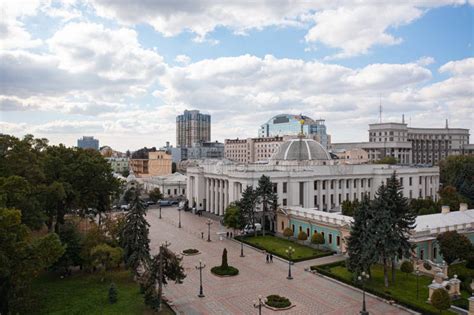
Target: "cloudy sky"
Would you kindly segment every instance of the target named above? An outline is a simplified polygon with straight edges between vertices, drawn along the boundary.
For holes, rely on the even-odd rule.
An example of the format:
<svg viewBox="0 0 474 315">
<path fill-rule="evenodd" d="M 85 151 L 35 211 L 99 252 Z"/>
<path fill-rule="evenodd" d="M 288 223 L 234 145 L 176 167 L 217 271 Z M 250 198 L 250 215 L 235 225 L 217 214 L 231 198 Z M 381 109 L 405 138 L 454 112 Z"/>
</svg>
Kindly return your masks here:
<svg viewBox="0 0 474 315">
<path fill-rule="evenodd" d="M 175 116 L 185 109 L 197 109 L 212 115 L 212 139 L 221 141 L 226 138 L 256 136 L 259 125 L 278 113 L 302 113 L 314 118 L 324 118 L 334 142 L 367 141 L 367 124 L 378 121 L 378 105 L 382 102 L 384 121 L 401 121 L 402 113 L 413 127 L 443 127 L 447 117 L 452 127 L 474 128 L 474 0 L 444 0 L 391 1 L 392 5 L 380 5 L 385 1 L 278 1 L 273 1 L 123 0 L 97 0 L 77 1 L 7 0 L 0 3 L 0 132 L 21 136 L 28 133 L 47 138 L 54 144 L 74 145 L 81 135 L 92 135 L 100 139 L 100 143 L 121 150 L 163 145 L 167 140 L 175 144 Z"/>
</svg>

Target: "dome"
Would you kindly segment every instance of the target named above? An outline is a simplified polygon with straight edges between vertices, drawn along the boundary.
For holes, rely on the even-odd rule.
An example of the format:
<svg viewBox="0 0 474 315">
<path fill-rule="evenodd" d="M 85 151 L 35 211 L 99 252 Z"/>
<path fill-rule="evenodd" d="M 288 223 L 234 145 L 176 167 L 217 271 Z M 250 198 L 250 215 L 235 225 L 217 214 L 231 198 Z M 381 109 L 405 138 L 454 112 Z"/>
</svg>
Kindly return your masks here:
<svg viewBox="0 0 474 315">
<path fill-rule="evenodd" d="M 295 161 L 312 160 L 332 160 L 329 154 L 320 143 L 312 139 L 291 139 L 282 143 L 274 154 L 271 159 L 274 160 Z"/>
</svg>

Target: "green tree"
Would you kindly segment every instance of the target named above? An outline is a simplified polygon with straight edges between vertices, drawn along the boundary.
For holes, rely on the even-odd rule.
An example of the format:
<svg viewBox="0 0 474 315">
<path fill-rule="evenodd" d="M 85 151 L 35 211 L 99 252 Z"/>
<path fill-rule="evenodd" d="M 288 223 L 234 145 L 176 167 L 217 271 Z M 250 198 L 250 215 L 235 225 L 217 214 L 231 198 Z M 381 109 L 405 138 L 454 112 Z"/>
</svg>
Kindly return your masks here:
<svg viewBox="0 0 474 315">
<path fill-rule="evenodd" d="M 449 186 L 449 185 L 444 187 L 438 192 L 440 197 L 439 204 L 442 206 L 449 206 L 451 211 L 457 211 L 459 208 L 459 204 L 462 203 L 469 203 L 469 200 L 460 194 L 459 194 L 457 190 L 454 186 Z"/>
<path fill-rule="evenodd" d="M 118 247 L 114 248 L 106 244 L 99 244 L 91 249 L 91 255 L 93 262 L 94 267 L 102 271 L 103 275 L 102 280 L 106 279 L 105 278 L 106 271 L 114 267 L 119 266 L 122 259 L 123 251 L 122 249 Z"/>
<path fill-rule="evenodd" d="M 0 209 L 0 302 L 0 313 L 7 314 L 26 313 L 28 289 L 32 280 L 44 269 L 49 267 L 59 259 L 64 253 L 64 249 L 57 235 L 53 233 L 37 238 L 32 236 L 28 227 L 21 223 L 21 211 L 14 209 L 3 209 Z"/>
<path fill-rule="evenodd" d="M 472 207 L 474 204 L 474 156 L 470 155 L 461 155 L 457 156 L 450 156 L 439 162 L 440 170 L 440 181 L 445 185 L 453 186 L 464 198 L 468 199 L 469 203 Z"/>
<path fill-rule="evenodd" d="M 375 258 L 375 247 L 373 243 L 373 239 L 371 236 L 372 231 L 371 230 L 372 226 L 371 223 L 373 211 L 372 210 L 369 198 L 365 195 L 361 202 L 355 210 L 354 215 L 354 219 L 351 225 L 350 234 L 348 238 L 347 249 L 349 257 L 347 264 L 350 271 L 356 274 L 360 274 L 362 272 L 369 272 L 371 264 L 375 263 L 374 256 Z"/>
<path fill-rule="evenodd" d="M 435 290 L 432 294 L 431 299 L 431 303 L 434 307 L 440 311 L 440 315 L 443 312 L 441 311 L 449 309 L 451 305 L 451 300 L 448 293 L 445 289 L 441 288 Z"/>
<path fill-rule="evenodd" d="M 313 233 L 313 234 L 311 238 L 311 243 L 316 244 L 318 247 L 319 249 L 319 246 L 324 244 L 325 242 L 324 236 L 320 233 Z"/>
<path fill-rule="evenodd" d="M 289 239 L 289 238 L 293 236 L 294 233 L 292 229 L 288 227 L 284 229 L 283 234 L 283 235 Z"/>
<path fill-rule="evenodd" d="M 422 199 L 424 198 L 420 198 L 416 199 L 411 199 L 410 202 L 410 206 L 413 212 L 419 215 L 433 214 L 439 212 L 440 207 L 437 202 L 434 201 L 430 198 Z"/>
<path fill-rule="evenodd" d="M 265 228 L 266 224 L 267 214 L 273 207 L 271 206 L 275 203 L 276 195 L 273 190 L 273 184 L 268 176 L 262 175 L 259 179 L 257 187 L 255 191 L 257 203 L 262 204 L 262 222 L 261 220 L 262 228 L 262 233 L 265 237 Z"/>
<path fill-rule="evenodd" d="M 224 216 L 224 225 L 229 228 L 236 229 L 240 229 L 243 227 L 242 222 L 242 217 L 240 209 L 238 205 L 234 202 L 228 205 L 227 207 Z"/>
<path fill-rule="evenodd" d="M 376 164 L 391 164 L 389 165 L 397 164 L 398 162 L 397 158 L 390 156 L 386 156 L 374 162 Z"/>
<path fill-rule="evenodd" d="M 404 261 L 403 261 L 400 267 L 400 271 L 401 271 L 407 274 L 413 273 L 414 269 L 412 261 L 406 260 Z"/>
<path fill-rule="evenodd" d="M 155 188 L 149 192 L 149 197 L 152 201 L 156 203 L 160 200 L 163 199 L 163 195 L 158 187 Z"/>
<path fill-rule="evenodd" d="M 82 236 L 80 232 L 76 223 L 71 220 L 67 220 L 64 225 L 62 225 L 59 233 L 59 237 L 62 243 L 65 247 L 65 252 L 55 264 L 55 267 L 64 269 L 64 272 L 69 273 L 71 267 L 76 266 L 82 265 L 83 261 L 81 256 L 82 246 Z"/>
<path fill-rule="evenodd" d="M 150 241 L 149 236 L 149 225 L 145 218 L 146 215 L 145 208 L 139 197 L 139 190 L 138 188 L 134 190 L 133 198 L 131 202 L 131 207 L 126 217 L 126 221 L 122 233 L 122 247 L 124 250 L 124 260 L 128 268 L 131 268 L 136 275 L 139 275 L 139 268 L 140 266 L 144 267 L 149 261 L 150 257 L 150 249 L 149 245 Z"/>
<path fill-rule="evenodd" d="M 94 260 L 91 252 L 94 247 L 101 244 L 106 243 L 107 239 L 106 235 L 105 235 L 103 230 L 95 224 L 92 224 L 83 237 L 81 248 L 81 258 L 83 266 L 88 270 L 91 270 L 95 268 L 94 264 Z"/>
<path fill-rule="evenodd" d="M 473 246 L 468 238 L 464 235 L 460 234 L 456 231 L 448 231 L 438 235 L 437 240 L 439 248 L 444 260 L 449 264 L 451 264 L 458 259 L 466 259 L 473 250 Z"/>
<path fill-rule="evenodd" d="M 303 241 L 307 240 L 308 236 L 306 233 L 307 232 L 301 231 L 298 234 L 297 238 L 299 238 L 297 239 Z"/>
<path fill-rule="evenodd" d="M 247 186 L 245 190 L 243 191 L 241 199 L 239 203 L 240 204 L 240 208 L 242 212 L 242 217 L 244 221 L 244 225 L 247 224 L 254 226 L 255 222 L 255 208 L 257 200 L 256 194 L 255 191 L 252 186 Z M 255 236 L 257 232 L 255 229 Z"/>
</svg>

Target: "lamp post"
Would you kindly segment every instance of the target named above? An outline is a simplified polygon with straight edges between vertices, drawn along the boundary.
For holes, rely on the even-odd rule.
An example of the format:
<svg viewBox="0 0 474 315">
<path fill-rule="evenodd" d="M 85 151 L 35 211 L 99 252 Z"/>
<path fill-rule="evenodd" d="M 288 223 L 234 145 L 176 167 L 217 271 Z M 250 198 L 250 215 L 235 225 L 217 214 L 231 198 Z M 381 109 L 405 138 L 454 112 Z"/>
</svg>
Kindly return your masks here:
<svg viewBox="0 0 474 315">
<path fill-rule="evenodd" d="M 208 225 L 208 237 L 207 241 L 209 242 L 211 241 L 210 236 L 210 227 L 212 223 L 211 219 L 208 219 L 206 224 Z"/>
<path fill-rule="evenodd" d="M 181 213 L 180 215 L 181 211 L 181 209 L 182 208 L 178 207 L 179 220 L 178 224 L 178 228 L 181 228 Z"/>
<path fill-rule="evenodd" d="M 419 272 L 420 274 L 419 269 L 419 268 L 417 265 L 415 273 L 416 274 L 416 278 L 417 282 L 416 280 L 417 286 L 416 298 L 418 301 L 419 295 Z"/>
<path fill-rule="evenodd" d="M 206 267 L 205 263 L 203 263 L 200 259 L 199 261 L 199 265 L 196 265 L 195 267 L 198 271 L 199 269 L 200 279 L 200 287 L 198 297 L 205 297 L 204 293 L 203 295 L 202 277 L 202 270 Z"/>
<path fill-rule="evenodd" d="M 161 210 L 162 210 L 161 207 L 161 203 L 159 206 L 159 219 L 162 219 Z"/>
<path fill-rule="evenodd" d="M 262 307 L 267 301 L 268 300 L 260 295 L 258 297 L 258 301 L 253 300 L 253 306 L 259 310 L 259 315 L 263 314 L 262 313 Z"/>
<path fill-rule="evenodd" d="M 358 277 L 358 280 L 361 281 L 362 285 L 363 295 L 363 299 L 362 310 L 360 311 L 360 315 L 369 315 L 369 313 L 366 309 L 365 292 L 365 281 L 369 279 L 369 274 L 363 271 Z"/>
<path fill-rule="evenodd" d="M 245 257 L 243 251 L 243 244 L 242 240 L 240 241 L 241 245 L 241 250 L 240 257 Z"/>
<path fill-rule="evenodd" d="M 291 274 L 291 263 L 292 265 L 291 258 L 292 256 L 295 251 L 295 249 L 290 246 L 285 251 L 288 257 L 288 262 L 289 266 L 287 279 L 289 280 L 293 279 L 292 275 Z"/>
</svg>

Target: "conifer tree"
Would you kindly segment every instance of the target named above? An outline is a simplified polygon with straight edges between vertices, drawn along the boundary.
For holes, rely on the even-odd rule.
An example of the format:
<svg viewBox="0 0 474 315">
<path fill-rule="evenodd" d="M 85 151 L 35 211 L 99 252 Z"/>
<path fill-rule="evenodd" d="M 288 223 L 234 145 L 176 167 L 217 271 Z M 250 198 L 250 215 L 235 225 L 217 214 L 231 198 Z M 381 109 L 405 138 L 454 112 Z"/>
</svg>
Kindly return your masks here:
<svg viewBox="0 0 474 315">
<path fill-rule="evenodd" d="M 124 250 L 124 260 L 128 268 L 131 268 L 138 277 L 139 274 L 139 268 L 141 267 L 145 268 L 150 259 L 149 234 L 149 225 L 145 218 L 146 213 L 145 208 L 140 199 L 140 192 L 139 188 L 132 189 L 133 194 L 132 197 L 130 210 L 126 216 L 125 223 L 122 233 L 122 246 Z"/>
<path fill-rule="evenodd" d="M 245 224 L 249 224 L 253 226 L 254 226 L 255 222 L 255 211 L 256 199 L 256 195 L 255 191 L 252 186 L 247 186 L 245 190 L 243 191 L 241 200 L 240 201 L 240 206 L 242 214 Z M 255 230 L 255 235 L 256 233 L 256 228 Z"/>
<path fill-rule="evenodd" d="M 258 203 L 262 204 L 262 234 L 265 235 L 266 216 L 271 207 L 274 202 L 276 194 L 273 191 L 273 185 L 268 176 L 262 175 L 258 181 L 258 185 L 255 191 Z"/>
<path fill-rule="evenodd" d="M 115 283 L 112 282 L 109 288 L 108 295 L 108 299 L 110 304 L 115 304 L 117 302 L 118 298 L 117 295 L 118 297 L 117 287 L 116 289 Z"/>
</svg>

